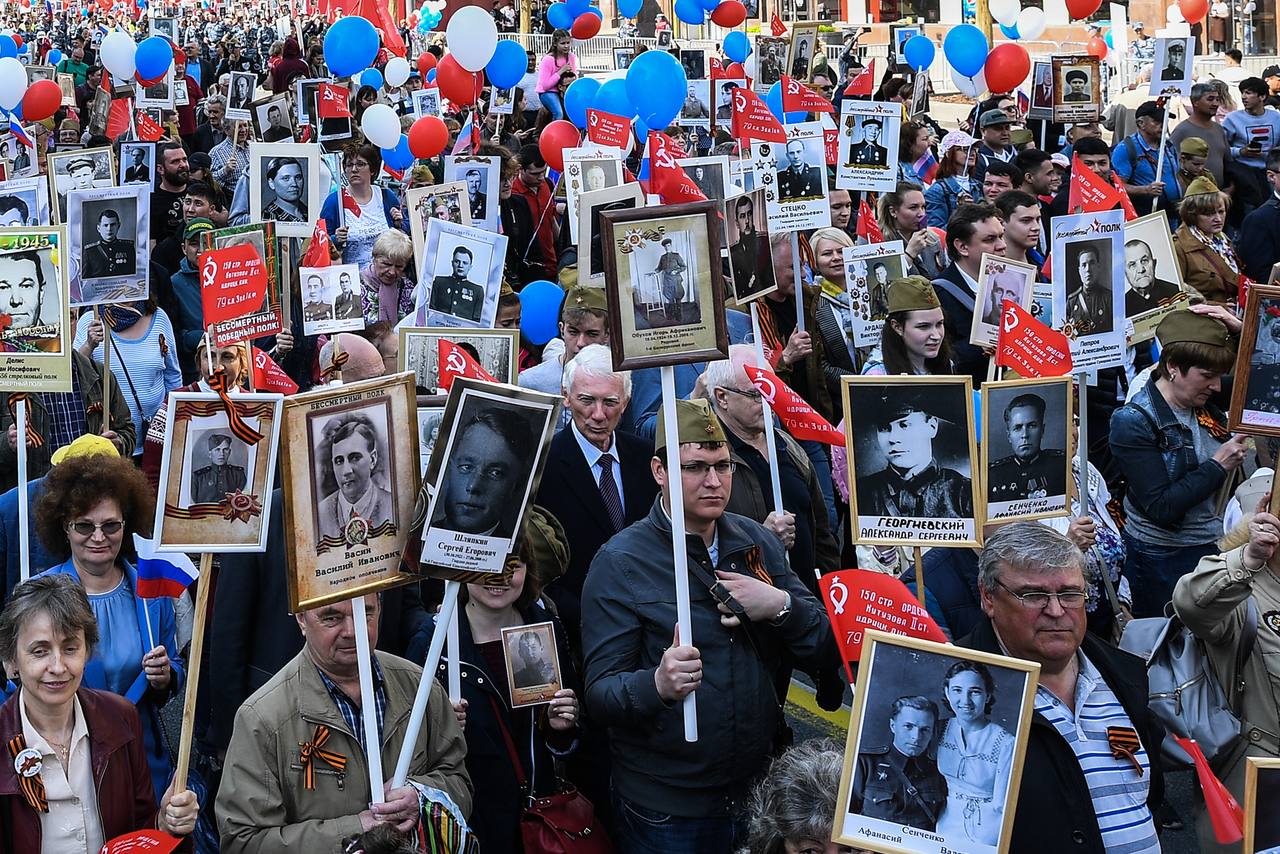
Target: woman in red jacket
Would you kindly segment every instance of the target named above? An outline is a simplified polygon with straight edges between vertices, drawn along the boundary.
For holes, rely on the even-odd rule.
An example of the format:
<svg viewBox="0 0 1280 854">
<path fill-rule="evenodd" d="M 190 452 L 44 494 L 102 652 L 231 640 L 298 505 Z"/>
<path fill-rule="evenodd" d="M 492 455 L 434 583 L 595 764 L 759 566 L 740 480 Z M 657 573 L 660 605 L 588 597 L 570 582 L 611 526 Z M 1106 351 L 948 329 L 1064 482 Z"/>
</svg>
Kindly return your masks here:
<svg viewBox="0 0 1280 854">
<path fill-rule="evenodd" d="M 0 850 L 20 852 L 99 851 L 104 843 L 123 834 L 150 827 L 175 836 L 186 836 L 194 829 L 199 809 L 191 790 L 175 794 L 171 784 L 158 811 L 137 710 L 131 702 L 117 695 L 80 687 L 85 666 L 99 637 L 95 616 L 84 591 L 69 575 L 46 575 L 16 586 L 0 619 L 0 658 L 18 672 L 22 687 L 0 707 L 0 738 L 9 750 L 0 767 Z"/>
</svg>

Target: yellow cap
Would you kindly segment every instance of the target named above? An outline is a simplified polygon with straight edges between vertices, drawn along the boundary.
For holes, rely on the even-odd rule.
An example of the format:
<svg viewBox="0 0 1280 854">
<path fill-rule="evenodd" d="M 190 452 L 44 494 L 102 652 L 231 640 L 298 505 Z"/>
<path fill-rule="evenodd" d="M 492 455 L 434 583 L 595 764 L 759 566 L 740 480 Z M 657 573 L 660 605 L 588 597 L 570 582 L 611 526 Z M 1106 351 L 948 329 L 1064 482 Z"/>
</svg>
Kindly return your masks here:
<svg viewBox="0 0 1280 854">
<path fill-rule="evenodd" d="M 50 461 L 56 466 L 69 457 L 89 456 L 96 454 L 106 454 L 119 457 L 119 451 L 111 441 L 102 436 L 91 434 L 85 434 L 76 439 L 71 443 L 55 450 Z"/>
</svg>

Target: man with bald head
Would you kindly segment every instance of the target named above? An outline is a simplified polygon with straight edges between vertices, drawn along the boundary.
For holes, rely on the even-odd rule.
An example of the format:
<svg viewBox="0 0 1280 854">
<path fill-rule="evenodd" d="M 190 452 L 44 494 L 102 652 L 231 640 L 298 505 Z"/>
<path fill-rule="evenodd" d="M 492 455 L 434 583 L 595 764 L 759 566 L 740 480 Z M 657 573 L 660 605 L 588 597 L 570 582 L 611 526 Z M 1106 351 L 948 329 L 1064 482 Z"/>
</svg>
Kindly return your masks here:
<svg viewBox="0 0 1280 854">
<path fill-rule="evenodd" d="M 1125 316 L 1131 318 L 1158 307 L 1166 301 L 1178 295 L 1181 291 L 1177 284 L 1157 277 L 1157 262 L 1147 242 L 1136 238 L 1125 241 Z"/>
</svg>

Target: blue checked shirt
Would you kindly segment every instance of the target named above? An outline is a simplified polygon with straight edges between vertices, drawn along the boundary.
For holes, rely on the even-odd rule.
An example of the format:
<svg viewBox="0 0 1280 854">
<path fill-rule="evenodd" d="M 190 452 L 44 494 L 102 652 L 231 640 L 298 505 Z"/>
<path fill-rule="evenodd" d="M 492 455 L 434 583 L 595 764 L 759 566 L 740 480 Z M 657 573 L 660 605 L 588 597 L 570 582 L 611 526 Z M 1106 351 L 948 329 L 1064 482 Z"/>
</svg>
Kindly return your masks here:
<svg viewBox="0 0 1280 854">
<path fill-rule="evenodd" d="M 72 391 L 68 393 L 60 393 L 46 392 L 41 395 L 48 416 L 47 441 L 51 451 L 65 446 L 88 432 L 85 405 L 82 397 L 79 373 L 73 361 L 72 377 L 73 381 Z"/>
<path fill-rule="evenodd" d="M 316 668 L 328 692 L 348 726 L 358 739 L 364 752 L 369 752 L 365 736 L 361 707 L 343 691 L 321 670 Z M 375 656 L 373 656 L 373 676 L 378 736 L 379 744 L 382 740 L 386 703 L 386 694 L 383 674 Z"/>
</svg>

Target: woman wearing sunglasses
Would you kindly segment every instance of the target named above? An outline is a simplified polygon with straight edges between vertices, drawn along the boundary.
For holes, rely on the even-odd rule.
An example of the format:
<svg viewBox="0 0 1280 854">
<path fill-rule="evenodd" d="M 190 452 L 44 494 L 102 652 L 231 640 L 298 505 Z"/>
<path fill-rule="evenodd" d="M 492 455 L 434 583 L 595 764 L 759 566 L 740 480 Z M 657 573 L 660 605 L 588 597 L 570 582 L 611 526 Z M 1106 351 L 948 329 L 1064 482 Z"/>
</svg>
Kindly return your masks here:
<svg viewBox="0 0 1280 854">
<path fill-rule="evenodd" d="M 101 640 L 85 667 L 83 686 L 123 695 L 135 704 L 142 721 L 144 741 L 157 801 L 161 801 L 172 770 L 158 712 L 173 691 L 180 690 L 186 678 L 181 664 L 172 658 L 176 651 L 174 608 L 169 598 L 144 599 L 137 596 L 137 570 L 120 555 L 122 545 L 136 532 L 149 536 L 155 509 L 155 497 L 144 475 L 133 462 L 107 453 L 62 458 L 44 479 L 42 491 L 34 509 L 36 534 L 51 556 L 68 558 L 45 574 L 69 574 L 84 588 L 100 629 Z"/>
</svg>

